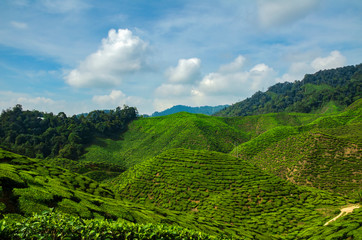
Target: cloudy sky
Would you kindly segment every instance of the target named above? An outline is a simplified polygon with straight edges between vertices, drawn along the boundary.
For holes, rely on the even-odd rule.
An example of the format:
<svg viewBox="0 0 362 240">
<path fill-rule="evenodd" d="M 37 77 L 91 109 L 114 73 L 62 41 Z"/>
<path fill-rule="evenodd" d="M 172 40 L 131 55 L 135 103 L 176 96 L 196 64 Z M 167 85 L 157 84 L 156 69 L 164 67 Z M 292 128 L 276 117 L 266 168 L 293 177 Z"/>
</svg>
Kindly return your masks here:
<svg viewBox="0 0 362 240">
<path fill-rule="evenodd" d="M 193 106 L 231 104 L 249 97 L 258 90 L 264 91 L 275 83 L 302 79 L 304 74 L 347 65 L 355 65 L 362 62 L 362 0 L 254 0 L 160 0 L 156 1 L 142 0 L 127 1 L 95 0 L 0 0 L 0 110 L 9 108 L 19 103 L 25 108 L 57 113 L 63 111 L 69 115 L 100 109 L 113 109 L 124 104 L 137 107 L 140 113 L 150 113 L 163 110 L 177 104 Z"/>
</svg>

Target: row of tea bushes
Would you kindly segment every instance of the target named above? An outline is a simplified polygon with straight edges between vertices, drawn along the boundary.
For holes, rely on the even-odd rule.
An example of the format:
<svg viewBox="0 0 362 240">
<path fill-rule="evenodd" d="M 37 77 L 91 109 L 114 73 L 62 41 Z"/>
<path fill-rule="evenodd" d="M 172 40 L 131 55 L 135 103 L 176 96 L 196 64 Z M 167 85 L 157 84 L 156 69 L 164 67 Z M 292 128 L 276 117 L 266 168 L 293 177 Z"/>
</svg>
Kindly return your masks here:
<svg viewBox="0 0 362 240">
<path fill-rule="evenodd" d="M 316 189 L 296 186 L 280 178 L 266 173 L 247 162 L 223 153 L 182 149 L 169 150 L 150 160 L 137 165 L 127 171 L 118 178 L 112 182 L 119 193 L 121 197 L 149 206 L 154 206 L 184 213 L 194 217 L 197 221 L 206 222 L 216 228 L 223 229 L 233 229 L 242 228 L 274 235 L 296 234 L 295 229 L 302 224 L 311 225 L 323 222 L 332 212 L 340 206 L 346 204 L 346 200 L 340 196 Z M 322 207 L 326 210 L 318 210 Z"/>
<path fill-rule="evenodd" d="M 76 216 L 49 211 L 39 214 L 35 214 L 18 222 L 12 221 L 7 218 L 0 220 L 0 239 L 12 239 L 16 240 L 29 239 L 95 239 L 99 240 L 104 239 L 127 239 L 132 240 L 136 239 L 141 240 L 161 239 L 168 240 L 188 239 L 203 240 L 216 239 L 216 238 L 200 232 L 187 229 L 177 226 L 173 226 L 158 224 L 137 224 L 124 221 L 114 221 L 94 219 L 90 220 L 86 220 Z M 217 239 L 224 239 L 222 237 Z"/>
</svg>

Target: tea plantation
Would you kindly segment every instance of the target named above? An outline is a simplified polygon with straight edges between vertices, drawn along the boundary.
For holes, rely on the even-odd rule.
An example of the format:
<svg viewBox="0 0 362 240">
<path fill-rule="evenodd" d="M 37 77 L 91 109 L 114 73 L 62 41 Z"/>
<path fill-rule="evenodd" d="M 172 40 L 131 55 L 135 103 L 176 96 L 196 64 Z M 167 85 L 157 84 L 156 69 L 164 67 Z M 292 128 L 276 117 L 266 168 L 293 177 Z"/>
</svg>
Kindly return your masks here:
<svg viewBox="0 0 362 240">
<path fill-rule="evenodd" d="M 13 153 L 0 148 L 0 239 L 361 239 L 362 212 L 360 208 L 325 226 L 325 223 L 337 216 L 342 208 L 360 204 L 362 200 L 362 178 L 361 155 L 362 129 L 361 114 L 362 100 L 358 100 L 342 112 L 325 114 L 279 113 L 240 117 L 214 117 L 197 114 L 181 113 L 162 117 L 140 118 L 130 123 L 127 130 L 117 138 L 109 139 L 98 136 L 85 148 L 87 152 L 77 160 L 58 157 L 36 159 Z"/>
<path fill-rule="evenodd" d="M 362 133 L 361 110 L 362 101 L 360 99 L 343 112 L 339 114 L 322 117 L 306 125 L 299 127 L 280 127 L 274 128 L 247 142 L 242 144 L 232 151 L 233 156 L 238 153 L 241 158 L 246 159 L 252 163 L 269 172 L 277 175 L 294 183 L 301 185 L 311 186 L 348 195 L 356 196 L 362 192 L 361 140 Z"/>
<path fill-rule="evenodd" d="M 298 126 L 311 122 L 320 116 L 316 114 L 297 114 L 275 113 L 257 116 L 237 117 L 230 118 L 214 117 L 198 114 L 193 114 L 182 112 L 175 114 L 161 117 L 143 118 L 131 123 L 127 132 L 123 134 L 121 140 L 116 140 L 100 138 L 86 149 L 87 153 L 82 156 L 81 161 L 88 162 L 94 162 L 98 161 L 114 163 L 123 166 L 127 168 L 157 155 L 168 149 L 177 148 L 182 148 L 198 150 L 209 150 L 227 153 L 231 151 L 234 147 L 278 126 Z"/>
<path fill-rule="evenodd" d="M 182 239 L 186 237 L 193 239 L 210 239 L 211 237 L 200 232 L 203 231 L 213 235 L 212 239 L 221 234 L 227 236 L 221 229 L 209 229 L 207 225 L 199 224 L 194 216 L 190 216 L 187 212 L 164 209 L 156 206 L 146 206 L 120 197 L 109 188 L 89 178 L 46 163 L 42 160 L 29 158 L 0 149 L 0 212 L 3 219 L 0 223 L 0 236 L 4 236 L 4 239 L 36 239 L 44 237 L 49 237 L 55 239 L 61 239 L 65 238 L 76 239 L 80 236 L 99 236 L 99 239 L 106 239 L 110 236 L 115 238 L 132 239 L 136 237 L 140 239 Z M 264 236 L 252 230 L 238 229 L 240 233 L 252 239 L 256 236 Z M 42 215 L 32 215 L 35 213 L 40 214 L 45 211 L 53 211 Z M 216 224 L 213 220 L 206 224 Z"/>
<path fill-rule="evenodd" d="M 317 225 L 322 223 L 332 216 L 333 212 L 341 206 L 348 203 L 344 198 L 326 191 L 320 191 L 313 188 L 299 187 L 277 177 L 266 173 L 247 162 L 223 153 L 182 149 L 174 149 L 165 152 L 154 158 L 137 165 L 130 169 L 111 183 L 119 187 L 118 191 L 121 196 L 135 202 L 187 213 L 192 216 L 199 225 L 206 225 L 205 231 L 220 229 L 235 236 L 240 236 L 238 230 L 241 228 L 250 229 L 260 232 L 267 233 L 271 236 L 294 239 L 297 235 L 301 226 L 305 227 Z"/>
</svg>

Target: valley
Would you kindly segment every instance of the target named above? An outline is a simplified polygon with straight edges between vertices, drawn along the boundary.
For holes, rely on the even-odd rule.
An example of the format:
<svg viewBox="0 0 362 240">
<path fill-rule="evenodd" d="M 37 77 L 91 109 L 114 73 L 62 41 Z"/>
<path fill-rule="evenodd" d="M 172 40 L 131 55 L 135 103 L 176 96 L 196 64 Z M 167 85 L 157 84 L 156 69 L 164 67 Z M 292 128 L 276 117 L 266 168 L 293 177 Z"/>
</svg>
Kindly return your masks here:
<svg viewBox="0 0 362 240">
<path fill-rule="evenodd" d="M 344 68 L 305 77 L 308 95 L 288 106 L 269 111 L 276 101 L 283 102 L 284 94 L 278 97 L 269 92 L 279 93 L 286 89 L 294 89 L 298 93 L 306 87 L 298 82 L 293 86 L 275 85 L 268 93 L 274 101 L 262 100 L 249 104 L 256 96 L 222 110 L 217 116 L 180 112 L 165 116 L 153 117 L 137 116 L 137 109 L 127 106 L 106 112 L 98 110 L 85 115 L 68 117 L 64 114 L 55 115 L 36 111 L 25 111 L 19 106 L 4 111 L 0 117 L 0 214 L 0 239 L 77 239 L 87 236 L 94 239 L 362 239 L 362 211 L 360 207 L 362 200 L 362 171 L 361 156 L 362 132 L 361 65 L 351 68 Z M 308 102 L 311 96 L 317 97 L 327 100 L 323 104 Z M 342 99 L 336 92 L 347 92 L 356 87 L 350 97 Z M 325 76 L 340 80 L 329 86 Z M 302 106 L 311 111 L 297 111 Z M 235 114 L 241 109 L 250 109 L 240 114 Z M 235 109 L 240 103 L 243 108 Z M 347 87 L 340 88 L 347 81 Z M 339 77 L 347 71 L 345 77 Z M 264 107 L 257 108 L 261 103 Z"/>
</svg>

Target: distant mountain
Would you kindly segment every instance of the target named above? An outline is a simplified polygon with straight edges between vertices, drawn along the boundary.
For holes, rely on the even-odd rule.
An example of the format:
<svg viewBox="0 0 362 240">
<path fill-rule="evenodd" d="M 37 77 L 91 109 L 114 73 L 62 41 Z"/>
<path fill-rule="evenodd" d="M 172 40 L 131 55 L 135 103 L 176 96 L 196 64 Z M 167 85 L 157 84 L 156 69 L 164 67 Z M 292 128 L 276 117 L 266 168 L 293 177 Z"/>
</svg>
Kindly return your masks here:
<svg viewBox="0 0 362 240">
<path fill-rule="evenodd" d="M 157 111 L 152 114 L 152 117 L 163 116 L 172 114 L 180 112 L 185 112 L 202 114 L 209 115 L 215 114 L 217 112 L 230 106 L 228 105 L 208 106 L 197 107 L 193 107 L 182 105 L 177 105 L 165 110 L 161 112 L 157 112 Z"/>
<path fill-rule="evenodd" d="M 306 74 L 302 81 L 279 83 L 272 86 L 265 92 L 256 92 L 253 96 L 235 104 L 213 115 L 226 117 L 237 116 L 244 116 L 280 112 L 298 112 L 305 113 L 328 112 L 333 112 L 337 110 L 342 110 L 354 102 L 362 97 L 362 64 L 354 66 L 349 66 L 328 70 L 320 71 L 314 74 Z"/>
</svg>

